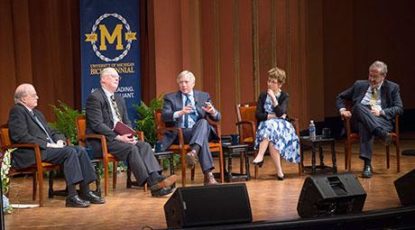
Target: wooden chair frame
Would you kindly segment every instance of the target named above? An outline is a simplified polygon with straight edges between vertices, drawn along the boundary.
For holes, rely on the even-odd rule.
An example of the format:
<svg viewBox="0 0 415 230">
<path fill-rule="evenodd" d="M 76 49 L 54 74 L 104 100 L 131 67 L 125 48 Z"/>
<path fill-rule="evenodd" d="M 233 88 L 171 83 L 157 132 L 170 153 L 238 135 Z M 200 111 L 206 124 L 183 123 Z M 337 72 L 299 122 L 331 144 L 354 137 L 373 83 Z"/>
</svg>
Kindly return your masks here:
<svg viewBox="0 0 415 230">
<path fill-rule="evenodd" d="M 113 164 L 113 189 L 116 189 L 117 177 L 117 172 L 116 172 L 118 164 L 118 159 L 108 151 L 106 138 L 104 135 L 96 134 L 86 134 L 86 117 L 83 115 L 77 117 L 76 121 L 77 131 L 77 140 L 80 146 L 86 146 L 86 139 L 94 139 L 100 141 L 102 150 L 102 157 L 101 159 L 103 163 L 104 175 L 104 195 L 107 196 L 109 188 L 109 168 L 108 166 L 111 161 Z M 131 173 L 130 169 L 127 169 L 127 188 L 131 187 L 132 182 L 131 179 Z M 144 134 L 140 131 L 136 131 L 139 140 L 144 141 Z M 147 191 L 147 186 L 145 186 L 143 190 Z"/>
<path fill-rule="evenodd" d="M 182 128 L 170 127 L 166 127 L 165 123 L 162 121 L 161 114 L 162 113 L 161 109 L 157 109 L 154 114 L 156 129 L 157 139 L 160 140 L 162 139 L 165 132 L 170 131 L 176 131 L 178 134 L 178 144 L 172 144 L 167 150 L 178 154 L 181 156 L 182 174 L 182 186 L 185 187 L 186 185 L 186 159 L 185 157 L 187 152 L 191 150 L 190 146 L 184 143 L 184 140 Z M 217 142 L 209 142 L 209 147 L 211 152 L 219 152 L 220 175 L 220 179 L 221 183 L 224 183 L 224 162 L 222 146 L 222 141 L 220 140 Z M 221 129 L 219 123 L 211 121 L 212 120 L 208 119 L 209 124 L 215 128 L 216 132 L 219 137 L 221 136 Z M 191 180 L 194 181 L 195 170 L 193 167 L 191 170 Z"/>
<path fill-rule="evenodd" d="M 344 124 L 344 125 L 346 132 L 345 147 L 344 145 L 345 151 L 345 169 L 348 169 L 348 171 L 351 171 L 351 166 L 352 144 L 355 143 L 359 143 L 360 138 L 358 133 L 352 131 L 350 118 L 342 117 Z M 395 145 L 396 153 L 397 172 L 400 172 L 400 143 L 399 120 L 399 115 L 396 115 L 395 118 L 395 125 L 394 123 L 395 128 L 394 132 L 390 132 L 392 139 L 392 144 L 394 144 Z M 388 170 L 390 167 L 390 145 L 386 145 L 388 146 L 385 146 L 386 150 L 386 164 Z M 349 109 L 351 108 L 348 105 Z"/>
<path fill-rule="evenodd" d="M 238 129 L 238 133 L 240 136 L 240 142 L 243 144 L 248 144 L 253 147 L 255 143 L 256 131 L 256 127 L 257 121 L 255 117 L 256 108 L 257 102 L 249 102 L 247 103 L 237 104 L 236 106 L 237 120 L 236 125 Z M 291 121 L 296 131 L 297 136 L 300 137 L 299 128 L 299 122 L 297 118 L 292 118 Z M 254 178 L 257 178 L 259 166 L 255 165 Z M 298 164 L 299 172 L 299 176 L 303 175 L 302 174 L 302 164 L 300 163 Z M 249 115 L 244 114 L 244 112 L 247 112 Z M 241 111 L 245 109 L 246 111 Z"/>
<path fill-rule="evenodd" d="M 38 144 L 31 144 L 27 143 L 21 144 L 12 144 L 9 133 L 8 125 L 2 125 L 0 128 L 0 142 L 1 151 L 7 151 L 8 149 L 19 148 L 24 148 L 33 149 L 35 156 L 35 164 L 29 167 L 25 168 L 19 169 L 12 167 L 9 172 L 9 177 L 20 174 L 29 175 L 33 176 L 32 200 L 36 200 L 37 185 L 39 188 L 39 206 L 43 208 L 43 180 L 43 172 L 47 171 L 51 171 L 59 169 L 60 165 L 43 162 L 42 161 L 40 148 Z M 53 197 L 54 193 L 53 188 L 53 176 L 49 174 L 49 197 Z M 13 151 L 10 156 L 13 157 Z"/>
</svg>

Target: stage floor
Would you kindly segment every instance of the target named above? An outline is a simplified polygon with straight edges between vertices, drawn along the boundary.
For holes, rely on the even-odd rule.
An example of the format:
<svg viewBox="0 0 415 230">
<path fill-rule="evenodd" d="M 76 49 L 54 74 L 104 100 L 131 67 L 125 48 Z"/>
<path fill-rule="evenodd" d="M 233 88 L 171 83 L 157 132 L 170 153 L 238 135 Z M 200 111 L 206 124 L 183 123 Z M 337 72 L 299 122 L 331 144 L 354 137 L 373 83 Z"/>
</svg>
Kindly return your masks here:
<svg viewBox="0 0 415 230">
<path fill-rule="evenodd" d="M 21 209 L 14 209 L 13 213 L 5 215 L 5 223 L 6 229 L 143 229 L 160 229 L 167 228 L 163 208 L 169 197 L 157 198 L 152 198 L 150 192 L 144 192 L 142 188 L 126 189 L 125 182 L 125 173 L 119 173 L 117 190 L 110 189 L 110 193 L 106 198 L 106 205 L 93 205 L 87 209 L 65 208 L 65 202 L 63 197 L 56 197 L 48 200 L 45 193 L 45 206 L 41 208 Z M 309 174 L 298 176 L 298 166 L 282 161 L 286 179 L 280 182 L 276 179 L 274 167 L 268 155 L 264 165 L 259 171 L 259 178 L 246 181 L 254 222 L 294 220 L 300 218 L 296 210 L 299 196 L 305 179 Z M 373 163 L 374 175 L 370 180 L 359 177 L 364 164 L 358 158 L 358 145 L 354 145 L 352 161 L 352 173 L 357 176 L 367 194 L 364 211 L 398 207 L 400 203 L 394 186 L 393 181 L 411 170 L 415 168 L 415 156 L 401 156 L 401 173 L 396 172 L 395 148 L 391 148 L 391 168 L 386 170 L 385 149 L 381 142 L 375 143 Z M 31 178 L 14 178 L 11 183 L 10 201 L 14 204 L 38 204 L 31 200 Z M 336 142 L 338 173 L 344 173 L 344 147 L 343 142 Z M 197 167 L 194 182 L 188 186 L 202 186 L 203 176 Z M 401 150 L 415 148 L 415 142 L 410 140 L 401 140 Z M 331 157 L 325 152 L 325 165 L 331 165 Z M 56 182 L 56 188 L 63 188 L 65 183 L 61 180 Z M 306 152 L 305 161 L 306 165 L 310 163 L 310 154 Z M 239 161 L 234 160 L 234 169 L 238 167 Z M 255 170 L 251 166 L 251 176 Z M 44 188 L 47 189 L 47 181 Z M 180 175 L 179 169 L 176 173 Z"/>
</svg>

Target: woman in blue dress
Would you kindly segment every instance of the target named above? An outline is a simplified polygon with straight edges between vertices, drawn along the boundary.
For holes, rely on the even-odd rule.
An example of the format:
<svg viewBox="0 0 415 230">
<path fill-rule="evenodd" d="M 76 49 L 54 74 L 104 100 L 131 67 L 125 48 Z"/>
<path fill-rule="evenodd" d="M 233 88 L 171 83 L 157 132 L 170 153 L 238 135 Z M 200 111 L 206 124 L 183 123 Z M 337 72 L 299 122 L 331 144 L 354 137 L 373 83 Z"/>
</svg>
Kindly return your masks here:
<svg viewBox="0 0 415 230">
<path fill-rule="evenodd" d="M 292 124 L 287 119 L 288 93 L 282 91 L 281 89 L 286 79 L 286 75 L 284 70 L 275 67 L 268 71 L 268 89 L 260 94 L 257 102 L 256 113 L 256 118 L 259 124 L 256 133 L 255 148 L 258 149 L 258 154 L 252 163 L 261 167 L 264 161 L 264 154 L 268 148 L 271 157 L 276 167 L 278 180 L 284 180 L 284 174 L 281 165 L 280 156 L 286 160 L 293 163 L 300 163 L 299 139 Z"/>
</svg>

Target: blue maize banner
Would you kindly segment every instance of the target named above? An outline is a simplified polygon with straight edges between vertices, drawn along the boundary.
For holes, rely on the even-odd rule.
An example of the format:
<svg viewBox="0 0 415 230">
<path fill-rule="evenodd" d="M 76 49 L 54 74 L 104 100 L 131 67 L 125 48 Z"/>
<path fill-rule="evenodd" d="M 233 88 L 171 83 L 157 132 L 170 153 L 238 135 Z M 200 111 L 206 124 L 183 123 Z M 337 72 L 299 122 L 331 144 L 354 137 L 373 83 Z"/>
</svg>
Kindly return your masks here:
<svg viewBox="0 0 415 230">
<path fill-rule="evenodd" d="M 85 108 L 86 100 L 89 95 L 100 86 L 99 80 L 100 72 L 103 68 L 112 67 L 116 69 L 121 77 L 120 83 L 117 92 L 125 98 L 130 120 L 133 121 L 138 118 L 133 105 L 141 103 L 140 68 L 139 31 L 139 9 L 137 0 L 80 0 L 81 56 L 82 78 L 81 84 L 82 92 L 82 107 Z"/>
</svg>

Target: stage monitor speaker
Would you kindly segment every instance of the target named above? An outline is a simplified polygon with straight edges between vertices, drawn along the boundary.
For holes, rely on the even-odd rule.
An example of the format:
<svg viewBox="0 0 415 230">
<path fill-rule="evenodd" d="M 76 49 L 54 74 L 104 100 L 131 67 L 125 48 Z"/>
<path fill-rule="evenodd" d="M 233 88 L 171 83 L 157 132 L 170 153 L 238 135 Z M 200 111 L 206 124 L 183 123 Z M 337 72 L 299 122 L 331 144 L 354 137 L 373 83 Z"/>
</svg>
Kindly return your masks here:
<svg viewBox="0 0 415 230">
<path fill-rule="evenodd" d="M 415 203 L 415 186 L 415 169 L 414 169 L 396 180 L 394 182 L 395 187 L 402 205 L 414 205 Z"/>
<path fill-rule="evenodd" d="M 168 228 L 177 228 L 212 225 L 236 223 L 247 223 L 252 222 L 252 216 L 248 193 L 245 184 L 241 183 L 237 184 L 233 184 L 191 187 L 178 188 L 169 199 L 164 206 L 165 216 Z"/>
<path fill-rule="evenodd" d="M 330 216 L 338 214 L 354 213 L 361 212 L 366 198 L 366 193 L 361 185 L 355 176 L 351 174 L 334 174 L 336 175 L 313 176 L 306 178 L 301 191 L 297 208 L 298 214 L 302 217 L 307 217 Z"/>
</svg>

